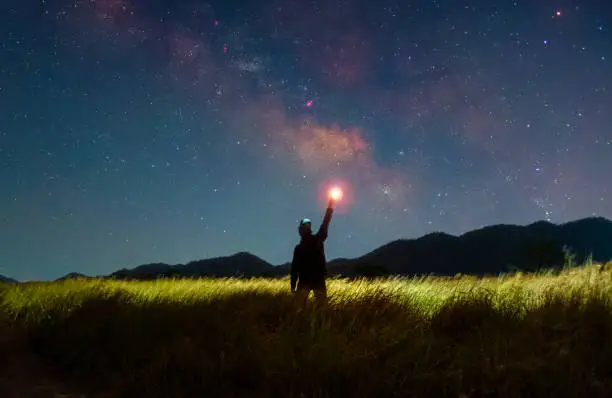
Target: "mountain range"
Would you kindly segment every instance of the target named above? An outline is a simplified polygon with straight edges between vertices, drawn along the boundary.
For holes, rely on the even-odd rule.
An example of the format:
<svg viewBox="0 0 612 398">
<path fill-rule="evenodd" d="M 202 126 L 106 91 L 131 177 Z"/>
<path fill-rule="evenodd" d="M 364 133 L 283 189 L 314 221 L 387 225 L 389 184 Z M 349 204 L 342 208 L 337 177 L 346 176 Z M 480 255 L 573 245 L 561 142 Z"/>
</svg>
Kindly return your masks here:
<svg viewBox="0 0 612 398">
<path fill-rule="evenodd" d="M 593 262 L 606 262 L 612 260 L 612 221 L 601 217 L 590 217 L 562 224 L 539 221 L 525 226 L 501 224 L 484 227 L 456 236 L 440 232 L 431 233 L 416 239 L 402 239 L 391 242 L 359 257 L 351 259 L 335 259 L 328 262 L 328 273 L 332 276 L 355 277 L 372 277 L 390 275 L 453 275 L 458 274 L 493 275 L 514 270 L 534 271 L 541 268 L 556 268 L 571 262 L 578 265 L 591 256 Z M 167 277 L 189 278 L 206 277 L 281 277 L 289 274 L 291 264 L 273 265 L 250 253 L 242 252 L 229 256 L 198 260 L 183 264 L 171 265 L 163 263 L 144 264 L 131 269 L 122 269 L 101 278 L 148 280 Z M 73 272 L 58 280 L 86 277 L 82 274 Z M 15 283 L 13 279 L 0 275 L 0 282 Z"/>
<path fill-rule="evenodd" d="M 541 268 L 553 268 L 563 266 L 571 259 L 575 264 L 584 262 L 590 256 L 594 262 L 604 262 L 612 260 L 612 221 L 599 217 L 592 217 L 562 224 L 540 221 L 524 226 L 502 224 L 489 226 L 456 236 L 440 232 L 432 233 L 416 239 L 404 239 L 393 241 L 357 258 L 349 259 L 336 259 L 328 262 L 328 274 L 347 277 L 395 275 L 454 275 L 458 273 L 478 275 L 496 274 L 517 269 L 528 271 L 534 271 Z M 242 252 L 230 256 L 194 261 L 187 264 L 171 265 L 160 263 L 142 265 L 132 269 L 122 269 L 108 276 L 119 279 L 153 279 L 161 277 L 230 277 L 234 276 L 253 277 L 282 277 L 290 272 L 290 263 L 275 266 L 250 253 Z"/>
<path fill-rule="evenodd" d="M 0 275 L 0 283 L 16 283 L 17 281 L 15 280 L 2 275 Z"/>
</svg>

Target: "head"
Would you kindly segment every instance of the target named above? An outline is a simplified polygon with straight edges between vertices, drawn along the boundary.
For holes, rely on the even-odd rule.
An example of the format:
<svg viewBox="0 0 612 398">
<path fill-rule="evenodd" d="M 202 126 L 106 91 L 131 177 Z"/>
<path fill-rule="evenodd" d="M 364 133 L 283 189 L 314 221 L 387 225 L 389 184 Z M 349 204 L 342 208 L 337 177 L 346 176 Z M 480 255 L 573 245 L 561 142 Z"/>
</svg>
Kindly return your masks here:
<svg viewBox="0 0 612 398">
<path fill-rule="evenodd" d="M 302 218 L 304 219 L 301 219 L 299 224 L 298 231 L 301 237 L 310 236 L 312 232 L 311 227 L 311 220 L 307 218 Z"/>
</svg>

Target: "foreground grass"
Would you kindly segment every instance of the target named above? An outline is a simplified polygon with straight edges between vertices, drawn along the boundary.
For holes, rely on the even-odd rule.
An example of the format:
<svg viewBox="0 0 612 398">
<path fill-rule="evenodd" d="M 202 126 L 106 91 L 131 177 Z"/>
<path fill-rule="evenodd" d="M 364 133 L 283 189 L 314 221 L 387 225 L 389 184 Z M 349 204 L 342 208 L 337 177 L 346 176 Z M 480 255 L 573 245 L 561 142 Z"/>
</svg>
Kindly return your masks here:
<svg viewBox="0 0 612 398">
<path fill-rule="evenodd" d="M 77 381 L 87 389 L 117 396 L 168 397 L 172 396 L 275 397 L 491 396 L 510 397 L 533 396 L 612 396 L 612 343 L 608 338 L 612 330 L 612 271 L 591 265 L 554 274 L 525 275 L 518 274 L 493 278 L 403 278 L 374 281 L 333 280 L 329 282 L 330 300 L 327 306 L 299 305 L 288 292 L 288 280 L 165 280 L 146 282 L 79 280 L 0 287 L 0 316 L 6 330 L 22 337 L 28 350 L 32 350 L 62 372 L 67 379 Z"/>
</svg>

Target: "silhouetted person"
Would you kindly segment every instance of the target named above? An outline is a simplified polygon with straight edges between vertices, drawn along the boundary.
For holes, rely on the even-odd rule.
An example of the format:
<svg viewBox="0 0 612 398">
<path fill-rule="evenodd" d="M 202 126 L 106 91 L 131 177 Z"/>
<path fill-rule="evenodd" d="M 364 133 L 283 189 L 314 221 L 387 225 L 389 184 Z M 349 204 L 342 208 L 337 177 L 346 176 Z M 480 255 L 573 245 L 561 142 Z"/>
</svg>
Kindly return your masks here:
<svg viewBox="0 0 612 398">
<path fill-rule="evenodd" d="M 301 220 L 298 229 L 301 239 L 294 249 L 293 258 L 291 266 L 291 291 L 306 300 L 311 290 L 314 291 L 315 298 L 319 301 L 323 301 L 327 298 L 326 281 L 326 260 L 324 248 L 324 243 L 328 235 L 328 229 L 331 219 L 333 211 L 332 205 L 334 201 L 330 199 L 323 221 L 317 233 L 313 235 L 311 227 L 311 220 L 306 218 Z"/>
</svg>

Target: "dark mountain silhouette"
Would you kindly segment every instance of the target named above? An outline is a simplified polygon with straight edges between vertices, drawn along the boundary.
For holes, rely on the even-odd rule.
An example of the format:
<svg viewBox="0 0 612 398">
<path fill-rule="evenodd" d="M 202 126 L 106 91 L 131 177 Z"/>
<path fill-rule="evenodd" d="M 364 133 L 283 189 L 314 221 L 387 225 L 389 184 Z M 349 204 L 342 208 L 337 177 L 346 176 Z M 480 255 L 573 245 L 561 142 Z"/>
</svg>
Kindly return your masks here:
<svg viewBox="0 0 612 398">
<path fill-rule="evenodd" d="M 70 273 L 65 275 L 55 280 L 59 281 L 71 279 L 87 278 L 91 278 L 89 276 L 76 272 L 72 272 Z"/>
<path fill-rule="evenodd" d="M 173 267 L 179 267 L 180 265 L 173 266 L 163 263 L 153 263 L 141 265 L 133 269 L 122 269 L 117 271 L 110 275 L 112 277 L 116 279 L 143 279 L 141 280 L 154 279 L 169 274 Z"/>
<path fill-rule="evenodd" d="M 612 259 L 612 221 L 602 218 L 588 218 L 559 225 L 541 221 L 526 226 L 508 225 L 495 225 L 468 232 L 459 236 L 455 236 L 442 233 L 433 233 L 414 240 L 397 240 L 381 247 L 361 257 L 347 261 L 331 262 L 328 267 L 330 273 L 351 276 L 363 275 L 364 271 L 371 272 L 374 267 L 380 274 L 398 274 L 407 275 L 424 274 L 453 275 L 459 273 L 480 275 L 502 273 L 516 268 L 528 271 L 533 271 L 543 268 L 553 268 L 563 266 L 566 261 L 566 253 L 573 253 L 575 262 L 583 263 L 590 255 L 595 262 L 605 262 Z"/>
<path fill-rule="evenodd" d="M 262 275 L 274 270 L 274 266 L 258 257 L 249 253 L 241 252 L 231 256 L 193 261 L 186 264 L 171 265 L 160 263 L 142 265 L 133 269 L 122 269 L 109 276 L 118 279 L 137 279 L 144 280 L 153 279 L 161 277 L 204 277 L 208 276 L 215 277 L 232 277 L 243 276 L 248 277 Z"/>
<path fill-rule="evenodd" d="M 567 253 L 573 253 L 575 263 L 582 263 L 590 254 L 594 262 L 605 262 L 612 259 L 612 221 L 600 217 L 583 219 L 559 225 L 541 221 L 526 226 L 510 225 L 492 225 L 456 236 L 440 232 L 431 233 L 417 239 L 397 240 L 382 246 L 360 257 L 352 259 L 336 259 L 328 262 L 329 275 L 376 277 L 388 275 L 421 275 L 425 274 L 454 275 L 458 273 L 480 275 L 501 273 L 516 269 L 534 271 L 543 268 L 553 268 L 562 266 L 566 263 Z M 232 256 L 194 261 L 184 265 L 171 265 L 160 263 L 142 265 L 133 269 L 122 269 L 109 276 L 118 279 L 153 279 L 163 277 L 233 277 L 237 276 L 250 277 L 258 276 L 281 277 L 290 273 L 290 263 L 274 266 L 254 255 L 242 252 Z"/>
<path fill-rule="evenodd" d="M 0 276 L 0 283 L 16 283 L 19 282 L 11 278 L 1 275 Z"/>
</svg>

